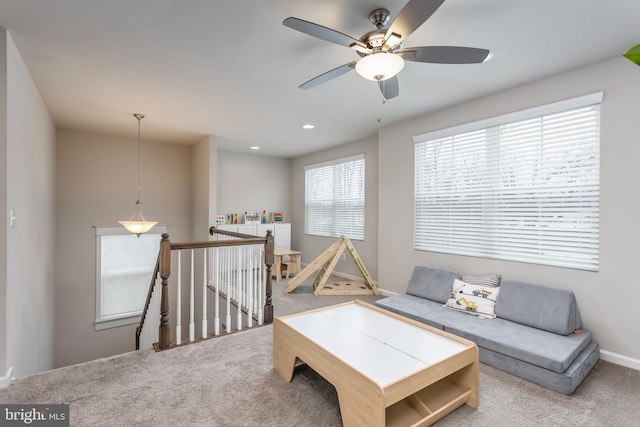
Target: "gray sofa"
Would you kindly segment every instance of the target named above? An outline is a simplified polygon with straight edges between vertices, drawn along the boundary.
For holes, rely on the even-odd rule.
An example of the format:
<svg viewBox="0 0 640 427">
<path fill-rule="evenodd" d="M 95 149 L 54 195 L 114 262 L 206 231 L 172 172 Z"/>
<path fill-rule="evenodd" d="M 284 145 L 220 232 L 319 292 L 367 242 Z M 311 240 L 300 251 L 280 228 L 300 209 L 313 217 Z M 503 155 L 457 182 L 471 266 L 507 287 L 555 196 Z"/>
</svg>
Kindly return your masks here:
<svg viewBox="0 0 640 427">
<path fill-rule="evenodd" d="M 376 305 L 451 333 L 473 341 L 479 348 L 481 362 L 564 394 L 572 394 L 599 359 L 599 346 L 592 338 L 591 332 L 583 328 L 574 294 L 570 291 L 507 280 L 502 281 L 495 305 L 496 319 L 486 319 L 448 308 L 444 306 L 451 294 L 453 281 L 462 277 L 456 272 L 416 265 L 405 294 L 392 296 L 376 301 Z"/>
</svg>

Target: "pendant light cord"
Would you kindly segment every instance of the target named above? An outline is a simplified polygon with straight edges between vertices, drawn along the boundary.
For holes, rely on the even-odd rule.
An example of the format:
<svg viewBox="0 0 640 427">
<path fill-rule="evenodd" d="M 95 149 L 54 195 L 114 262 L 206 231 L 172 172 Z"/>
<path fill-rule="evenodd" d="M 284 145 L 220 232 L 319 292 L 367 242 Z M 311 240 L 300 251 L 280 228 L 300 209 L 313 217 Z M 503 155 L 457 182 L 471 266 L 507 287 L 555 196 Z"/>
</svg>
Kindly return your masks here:
<svg viewBox="0 0 640 427">
<path fill-rule="evenodd" d="M 138 134 L 137 138 L 138 142 L 138 154 L 137 152 L 138 160 L 137 164 L 138 166 L 137 172 L 138 172 L 137 176 L 138 194 L 137 203 L 141 203 L 141 164 L 140 166 L 141 160 L 141 119 L 145 117 L 143 114 L 137 114 L 139 113 L 133 115 L 138 119 Z"/>
</svg>

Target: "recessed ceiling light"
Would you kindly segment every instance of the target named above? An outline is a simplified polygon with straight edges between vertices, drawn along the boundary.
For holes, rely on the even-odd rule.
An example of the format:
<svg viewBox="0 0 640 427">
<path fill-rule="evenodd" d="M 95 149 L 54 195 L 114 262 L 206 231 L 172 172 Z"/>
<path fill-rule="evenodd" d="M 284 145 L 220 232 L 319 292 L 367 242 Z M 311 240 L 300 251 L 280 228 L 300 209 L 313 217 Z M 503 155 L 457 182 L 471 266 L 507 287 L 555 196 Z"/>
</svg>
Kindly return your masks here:
<svg viewBox="0 0 640 427">
<path fill-rule="evenodd" d="M 311 124 L 304 124 L 302 127 L 305 129 L 311 129 L 315 128 L 315 125 Z"/>
<path fill-rule="evenodd" d="M 250 149 L 253 150 L 258 150 L 261 148 L 258 146 L 251 146 Z"/>
</svg>

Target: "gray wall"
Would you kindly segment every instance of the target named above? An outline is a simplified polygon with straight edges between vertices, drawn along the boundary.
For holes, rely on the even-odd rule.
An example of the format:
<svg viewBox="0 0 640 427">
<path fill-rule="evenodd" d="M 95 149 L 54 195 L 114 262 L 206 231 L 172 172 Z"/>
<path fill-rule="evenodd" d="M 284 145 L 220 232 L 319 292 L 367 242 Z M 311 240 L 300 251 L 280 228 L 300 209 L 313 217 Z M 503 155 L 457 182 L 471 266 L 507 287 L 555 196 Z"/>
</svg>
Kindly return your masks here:
<svg viewBox="0 0 640 427">
<path fill-rule="evenodd" d="M 505 279 L 517 279 L 571 290 L 576 294 L 585 326 L 592 330 L 603 350 L 603 357 L 619 363 L 627 362 L 640 370 L 640 332 L 637 327 L 637 311 L 634 304 L 640 278 L 637 243 L 640 239 L 640 225 L 637 219 L 640 201 L 634 191 L 640 181 L 640 142 L 638 138 L 638 121 L 640 117 L 640 68 L 624 58 L 617 58 L 459 105 L 382 129 L 379 144 L 380 167 L 379 182 L 379 242 L 378 269 L 380 286 L 396 292 L 404 292 L 409 275 L 416 264 L 448 268 L 471 273 L 501 273 Z M 417 251 L 413 250 L 413 149 L 412 136 L 431 131 L 594 92 L 604 90 L 601 119 L 600 271 L 596 273 L 560 268 Z"/>
<path fill-rule="evenodd" d="M 55 366 L 63 366 L 133 350 L 135 325 L 95 331 L 95 232 L 93 227 L 97 225 L 117 225 L 118 220 L 127 219 L 132 215 L 137 194 L 136 140 L 74 131 L 58 130 L 56 157 L 57 166 L 56 183 L 57 200 L 56 219 L 56 279 Z M 167 224 L 172 241 L 179 242 L 192 241 L 192 146 L 166 144 L 142 140 L 142 196 L 144 204 L 143 212 L 148 219 Z M 135 119 L 131 118 L 132 128 L 136 126 Z M 142 131 L 144 139 L 144 121 Z"/>
<path fill-rule="evenodd" d="M 239 217 L 246 212 L 261 212 L 265 209 L 269 213 L 275 211 L 283 212 L 285 222 L 291 222 L 290 211 L 289 177 L 290 165 L 289 159 L 225 151 L 219 151 L 217 162 L 217 204 L 218 214 L 238 213 Z"/>
<path fill-rule="evenodd" d="M 305 264 L 314 260 L 332 244 L 336 242 L 336 238 L 313 236 L 304 234 L 304 199 L 305 165 L 314 164 L 358 154 L 365 154 L 365 241 L 352 240 L 353 244 L 367 269 L 374 279 L 377 279 L 378 273 L 377 259 L 378 245 L 378 146 L 376 138 L 372 138 L 347 144 L 312 154 L 298 157 L 292 160 L 291 173 L 292 215 L 292 249 L 300 250 L 303 254 L 302 259 Z M 351 259 L 348 255 L 345 260 L 340 260 L 335 268 L 336 272 L 360 277 L 360 273 Z"/>
<path fill-rule="evenodd" d="M 3 39 L 6 38 L 6 68 L 6 75 L 1 76 L 7 92 L 0 95 L 0 102 L 6 105 L 6 126 L 2 133 L 6 135 L 6 159 L 4 141 L 2 152 L 2 173 L 7 178 L 0 181 L 6 183 L 6 203 L 2 192 L 4 216 L 8 210 L 13 210 L 17 218 L 14 228 L 8 228 L 6 234 L 6 245 L 0 253 L 4 258 L 6 247 L 6 278 L 4 319 L 6 328 L 6 367 L 13 366 L 15 377 L 23 376 L 52 368 L 54 361 L 54 225 L 55 127 L 24 63 L 10 36 L 2 29 Z"/>
</svg>

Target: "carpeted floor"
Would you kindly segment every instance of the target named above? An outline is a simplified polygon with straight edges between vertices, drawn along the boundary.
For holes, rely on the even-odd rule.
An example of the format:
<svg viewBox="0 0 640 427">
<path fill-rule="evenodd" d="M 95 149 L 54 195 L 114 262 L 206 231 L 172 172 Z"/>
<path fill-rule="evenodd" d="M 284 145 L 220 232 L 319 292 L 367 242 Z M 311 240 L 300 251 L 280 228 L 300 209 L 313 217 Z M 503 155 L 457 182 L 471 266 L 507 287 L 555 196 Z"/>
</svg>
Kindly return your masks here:
<svg viewBox="0 0 640 427">
<path fill-rule="evenodd" d="M 17 379 L 7 388 L 0 390 L 0 403 L 68 403 L 70 407 L 70 425 L 78 426 L 341 426 L 337 397 L 334 388 L 306 366 L 298 367 L 292 383 L 285 382 L 272 368 L 272 326 L 267 326 L 159 353 L 151 351 L 132 352 Z M 476 409 L 464 406 L 438 422 L 440 426 L 640 426 L 640 372 L 601 361 L 572 396 L 561 395 L 482 364 L 480 374 L 480 406 Z M 288 314 L 352 299 L 348 297 L 330 296 L 313 297 L 310 286 L 300 286 L 293 294 L 283 295 L 285 281 L 275 284 L 274 303 L 277 316 Z M 375 297 L 358 297 L 371 303 Z"/>
</svg>

